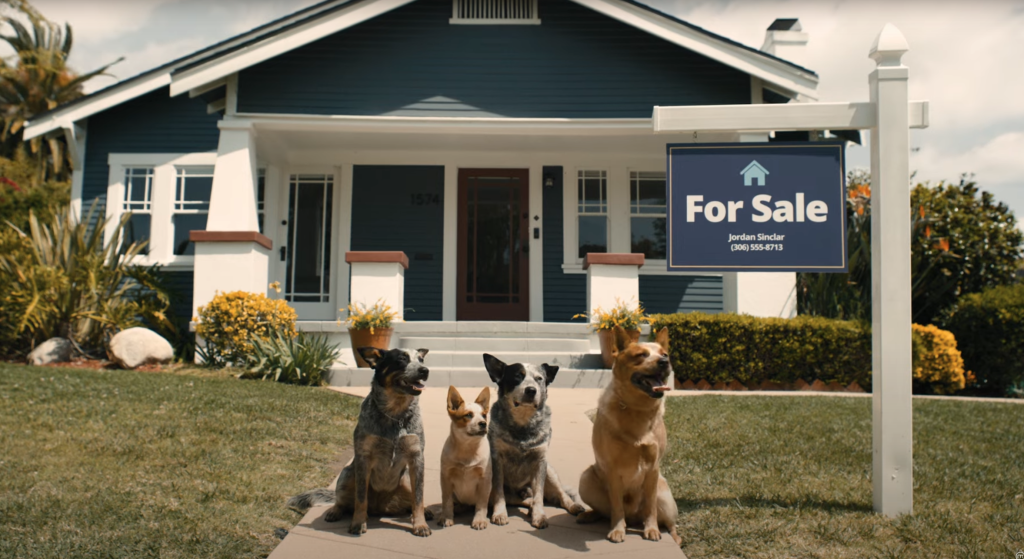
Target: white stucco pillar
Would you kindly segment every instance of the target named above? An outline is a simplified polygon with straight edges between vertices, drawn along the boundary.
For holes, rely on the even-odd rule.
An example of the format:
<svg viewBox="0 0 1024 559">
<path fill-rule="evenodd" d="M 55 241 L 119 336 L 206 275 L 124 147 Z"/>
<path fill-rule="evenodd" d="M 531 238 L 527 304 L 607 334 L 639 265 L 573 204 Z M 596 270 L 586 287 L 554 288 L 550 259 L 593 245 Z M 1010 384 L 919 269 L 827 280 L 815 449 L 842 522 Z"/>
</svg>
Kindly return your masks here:
<svg viewBox="0 0 1024 559">
<path fill-rule="evenodd" d="M 255 134 L 249 123 L 223 119 L 219 124 L 220 134 L 206 231 L 192 231 L 190 239 L 195 242 L 193 302 L 194 315 L 199 306 L 207 304 L 216 293 L 239 290 L 257 293 L 267 293 L 269 261 L 272 240 L 259 233 L 256 202 L 256 163 Z"/>
<path fill-rule="evenodd" d="M 345 260 L 350 266 L 351 273 L 350 288 L 350 302 L 369 307 L 380 301 L 390 306 L 397 314 L 397 320 L 404 320 L 404 274 L 409 265 L 409 261 L 405 253 L 400 251 L 351 251 L 346 253 Z"/>
<path fill-rule="evenodd" d="M 797 315 L 796 294 L 796 274 L 791 272 L 723 272 L 723 311 L 762 317 L 774 317 L 791 318 Z M 739 142 L 768 142 L 768 134 L 764 132 L 746 132 L 739 134 Z"/>
<path fill-rule="evenodd" d="M 620 303 L 624 303 L 633 308 L 640 304 L 639 297 L 639 268 L 644 264 L 644 255 L 635 253 L 588 253 L 584 260 L 583 266 L 587 273 L 587 310 L 592 322 L 596 321 L 595 309 L 599 308 L 607 312 Z"/>
<path fill-rule="evenodd" d="M 911 240 L 909 176 L 908 68 L 901 63 L 901 57 L 909 50 L 905 37 L 891 24 L 886 24 L 868 54 L 878 65 L 869 77 L 870 101 L 876 105 L 877 125 L 871 130 L 872 214 L 871 227 L 872 285 L 873 497 L 874 510 L 889 516 L 913 513 L 913 497 L 911 319 Z"/>
</svg>

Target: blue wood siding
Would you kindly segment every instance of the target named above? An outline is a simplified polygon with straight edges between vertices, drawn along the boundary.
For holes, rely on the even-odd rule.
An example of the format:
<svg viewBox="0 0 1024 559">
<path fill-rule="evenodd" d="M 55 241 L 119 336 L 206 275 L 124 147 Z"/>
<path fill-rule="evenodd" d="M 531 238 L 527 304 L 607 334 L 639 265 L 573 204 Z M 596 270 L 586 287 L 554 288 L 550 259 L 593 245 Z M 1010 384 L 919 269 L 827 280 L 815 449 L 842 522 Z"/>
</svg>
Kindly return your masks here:
<svg viewBox="0 0 1024 559">
<path fill-rule="evenodd" d="M 721 276 L 665 276 L 641 275 L 639 281 L 639 296 L 643 305 L 649 313 L 670 313 L 699 311 L 707 313 L 718 313 L 723 311 L 723 285 Z"/>
<path fill-rule="evenodd" d="M 586 312 L 586 276 L 582 274 L 567 274 L 562 271 L 563 256 L 563 178 L 562 167 L 543 167 L 543 176 L 553 178 L 554 186 L 544 186 L 542 200 L 543 205 L 542 234 L 543 258 L 544 322 L 569 322 L 575 314 Z"/>
<path fill-rule="evenodd" d="M 566 0 L 539 0 L 540 25 L 450 25 L 452 0 L 420 0 L 240 72 L 238 111 L 258 113 L 430 116 L 476 116 L 605 118 L 650 117 L 654 105 L 745 104 L 750 102 L 749 75 Z"/>
<path fill-rule="evenodd" d="M 220 115 L 207 115 L 205 102 L 200 99 L 191 99 L 186 95 L 170 98 L 168 88 L 162 88 L 90 117 L 88 121 L 82 200 L 83 216 L 96 201 L 96 211 L 93 222 L 104 217 L 109 173 L 108 156 L 112 153 L 192 153 L 216 150 L 219 138 L 218 122 Z M 191 319 L 193 275 L 191 271 L 168 272 L 168 280 L 177 297 L 172 301 L 172 309 L 179 320 Z"/>
<path fill-rule="evenodd" d="M 410 321 L 427 320 L 442 320 L 442 296 L 444 205 L 444 166 L 354 166 L 352 206 L 342 211 L 352 211 L 351 234 L 351 251 L 404 251 L 411 263 L 405 273 L 405 319 Z"/>
</svg>

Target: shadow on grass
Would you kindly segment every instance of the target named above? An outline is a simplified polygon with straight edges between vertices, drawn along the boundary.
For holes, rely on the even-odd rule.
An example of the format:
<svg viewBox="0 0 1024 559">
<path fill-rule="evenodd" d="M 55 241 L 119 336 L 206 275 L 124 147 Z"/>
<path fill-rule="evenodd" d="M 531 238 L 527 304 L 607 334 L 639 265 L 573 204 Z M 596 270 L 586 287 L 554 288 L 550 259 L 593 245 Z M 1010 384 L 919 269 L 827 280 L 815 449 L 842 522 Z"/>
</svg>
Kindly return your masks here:
<svg viewBox="0 0 1024 559">
<path fill-rule="evenodd" d="M 805 499 L 801 500 L 772 499 L 746 495 L 732 498 L 702 499 L 675 499 L 680 513 L 689 512 L 704 508 L 749 508 L 786 510 L 811 509 L 829 512 L 873 512 L 872 506 L 867 504 L 851 502 L 828 500 Z"/>
</svg>

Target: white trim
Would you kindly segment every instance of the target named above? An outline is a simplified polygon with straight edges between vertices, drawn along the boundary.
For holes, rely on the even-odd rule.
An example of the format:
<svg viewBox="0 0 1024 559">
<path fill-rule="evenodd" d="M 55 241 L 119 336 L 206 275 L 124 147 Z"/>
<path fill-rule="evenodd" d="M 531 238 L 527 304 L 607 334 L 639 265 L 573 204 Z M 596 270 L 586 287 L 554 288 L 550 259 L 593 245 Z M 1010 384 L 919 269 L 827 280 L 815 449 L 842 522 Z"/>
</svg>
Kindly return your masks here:
<svg viewBox="0 0 1024 559">
<path fill-rule="evenodd" d="M 225 99 L 225 114 L 233 116 L 237 111 L 238 85 L 238 77 L 237 73 L 229 76 L 225 79 L 226 88 Z"/>
<path fill-rule="evenodd" d="M 529 297 L 529 314 L 531 322 L 542 322 L 544 314 L 543 279 L 543 230 L 541 226 L 543 219 L 543 166 L 536 164 L 531 164 L 528 174 L 528 216 L 526 226 L 529 251 L 528 258 L 530 272 L 528 277 Z M 541 234 L 541 238 L 534 238 L 533 231 L 539 229 Z"/>
<path fill-rule="evenodd" d="M 207 104 L 207 114 L 213 114 L 218 112 L 225 111 L 227 104 L 225 97 L 211 102 Z"/>
<path fill-rule="evenodd" d="M 435 117 L 320 115 L 257 113 L 237 113 L 231 122 L 240 124 L 246 122 L 261 130 L 297 132 L 308 131 L 421 133 L 427 134 L 444 133 L 533 135 L 537 134 L 554 135 L 649 135 L 652 131 L 652 118 L 516 118 L 494 117 Z"/>
<path fill-rule="evenodd" d="M 75 123 L 63 129 L 67 146 L 71 153 L 72 163 L 71 190 L 70 211 L 76 219 L 80 220 L 82 213 L 82 201 L 87 133 L 87 120 L 80 123 Z"/>
<path fill-rule="evenodd" d="M 336 304 L 338 316 L 347 317 L 347 307 L 350 301 L 351 267 L 345 260 L 345 255 L 351 248 L 353 181 L 354 167 L 350 162 L 340 163 L 338 176 L 339 182 L 338 193 L 337 236 L 337 248 L 334 252 L 337 269 L 335 273 L 335 292 L 333 300 Z M 404 308 L 398 311 L 404 313 Z"/>
<path fill-rule="evenodd" d="M 877 122 L 877 107 L 871 102 L 836 102 L 832 103 L 802 103 L 778 104 L 654 107 L 652 119 L 654 132 L 677 133 L 681 131 L 731 131 L 818 130 L 861 130 L 875 127 Z M 929 101 L 911 101 L 908 106 L 910 128 L 927 128 Z"/>
<path fill-rule="evenodd" d="M 171 84 L 171 95 L 175 96 L 300 47 L 405 5 L 414 0 L 373 0 L 361 2 L 272 36 L 265 38 L 253 45 L 219 56 L 214 60 L 174 75 Z"/>
<path fill-rule="evenodd" d="M 639 7 L 613 0 L 571 0 L 577 3 L 675 44 L 768 82 L 776 84 L 812 99 L 816 99 L 817 77 L 783 62 L 726 42 L 697 31 Z"/>
<path fill-rule="evenodd" d="M 514 20 L 494 19 L 460 19 L 450 18 L 449 23 L 453 25 L 541 25 L 541 19 L 518 19 Z"/>
<path fill-rule="evenodd" d="M 223 80 L 217 80 L 204 85 L 193 89 L 189 91 L 189 97 L 194 98 L 216 89 L 222 86 L 226 86 L 226 80 L 222 79 Z"/>
</svg>

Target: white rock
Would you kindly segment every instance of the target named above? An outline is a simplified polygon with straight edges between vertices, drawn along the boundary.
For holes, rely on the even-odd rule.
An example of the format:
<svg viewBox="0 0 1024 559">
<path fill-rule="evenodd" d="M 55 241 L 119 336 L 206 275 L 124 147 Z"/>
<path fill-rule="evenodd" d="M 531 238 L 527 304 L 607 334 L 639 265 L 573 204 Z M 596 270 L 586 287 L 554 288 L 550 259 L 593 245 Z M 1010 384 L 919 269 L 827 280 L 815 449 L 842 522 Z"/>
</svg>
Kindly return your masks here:
<svg viewBox="0 0 1024 559">
<path fill-rule="evenodd" d="M 126 369 L 133 369 L 146 364 L 164 364 L 170 362 L 174 356 L 173 348 L 167 340 L 149 329 L 137 327 L 127 329 L 120 332 L 111 339 L 108 351 L 108 356 L 113 362 Z"/>
<path fill-rule="evenodd" d="M 55 337 L 48 340 L 39 345 L 29 354 L 28 359 L 29 364 L 38 365 L 67 362 L 71 359 L 74 349 L 73 345 L 68 339 Z"/>
</svg>

